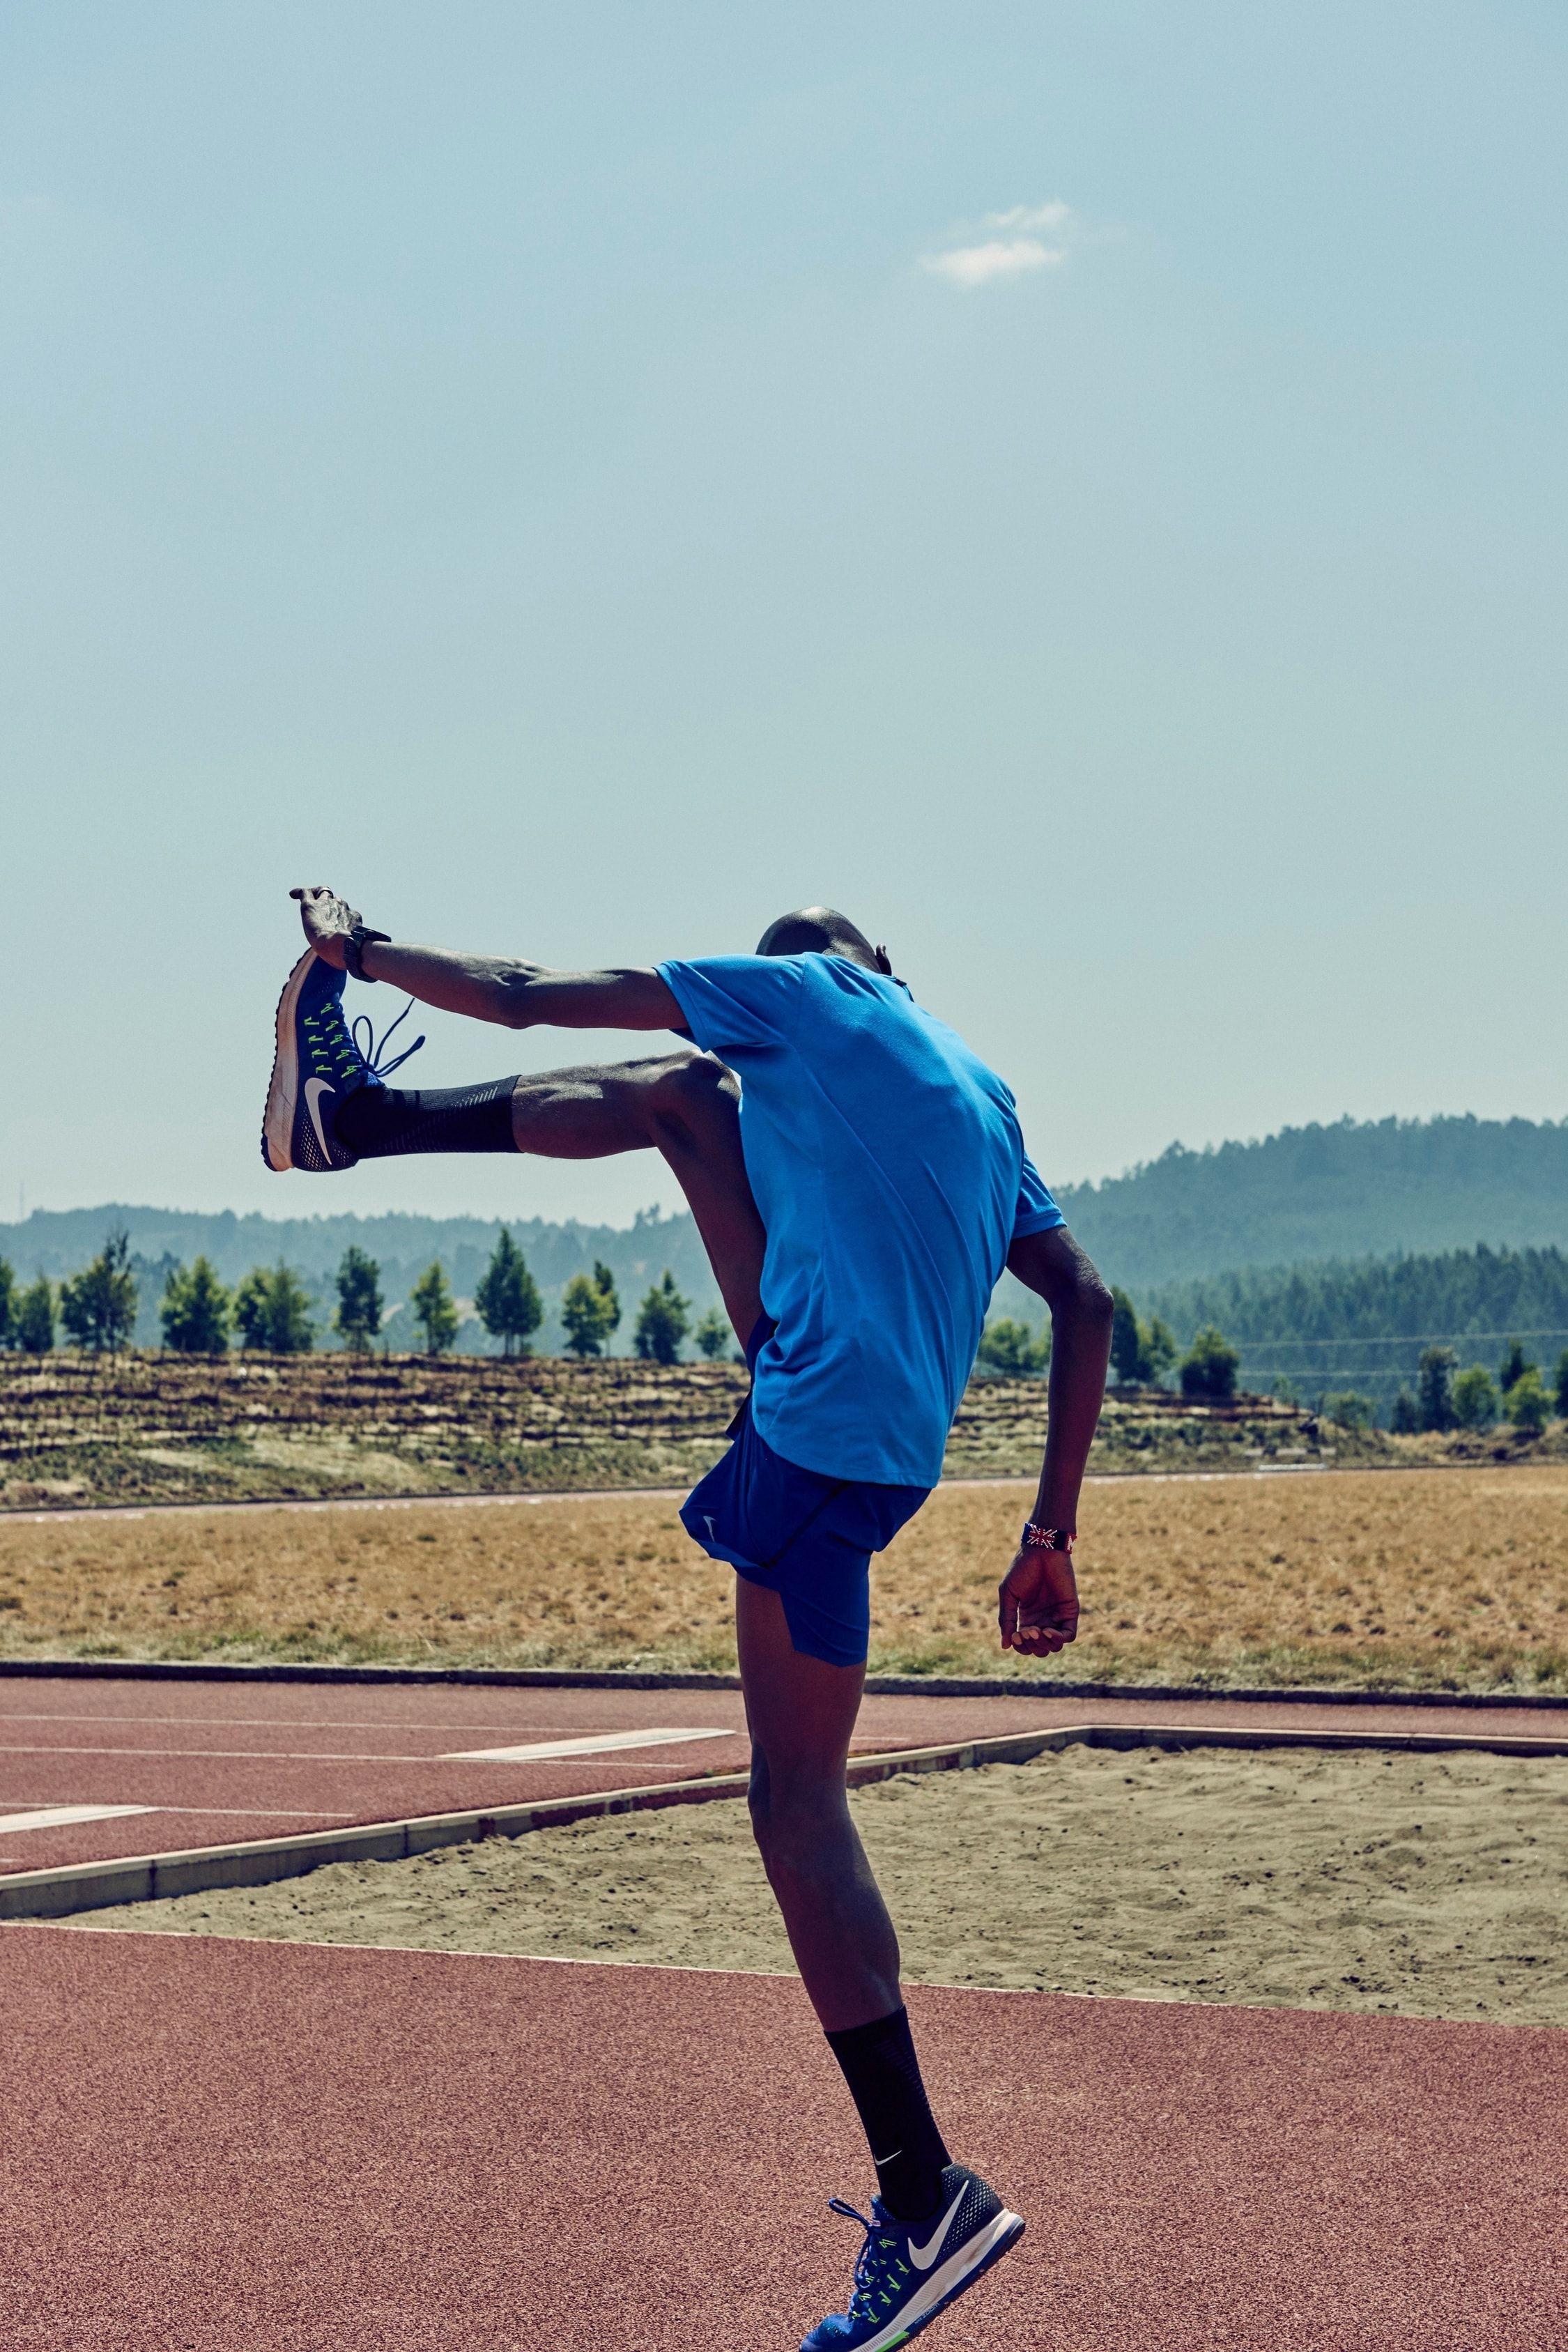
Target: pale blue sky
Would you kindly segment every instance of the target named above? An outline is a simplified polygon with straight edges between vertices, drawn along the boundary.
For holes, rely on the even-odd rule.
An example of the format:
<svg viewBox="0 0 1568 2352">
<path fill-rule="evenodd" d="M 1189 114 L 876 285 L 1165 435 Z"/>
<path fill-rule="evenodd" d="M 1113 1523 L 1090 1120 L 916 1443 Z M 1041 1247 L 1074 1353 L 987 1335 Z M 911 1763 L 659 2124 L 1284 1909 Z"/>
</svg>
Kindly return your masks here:
<svg viewBox="0 0 1568 2352">
<path fill-rule="evenodd" d="M 784 906 L 826 897 L 889 942 L 903 975 L 1011 1078 L 1047 1176 L 1094 1176 L 1162 1150 L 1346 1112 L 1563 1114 L 1565 187 L 1568 20 L 1548 5 L 1060 5 L 659 6 L 13 0 L 0 22 L 0 509 L 5 514 L 5 1021 L 0 1211 L 121 1198 L 298 1213 L 353 1205 L 616 1217 L 672 1192 L 656 1164 L 410 1160 L 325 1184 L 266 1176 L 256 1146 L 274 998 L 295 950 L 289 882 L 330 879 L 388 929 L 569 962 L 745 949 Z M 434 1019 L 416 1072 L 436 1084 L 576 1057 L 581 1045 Z"/>
</svg>

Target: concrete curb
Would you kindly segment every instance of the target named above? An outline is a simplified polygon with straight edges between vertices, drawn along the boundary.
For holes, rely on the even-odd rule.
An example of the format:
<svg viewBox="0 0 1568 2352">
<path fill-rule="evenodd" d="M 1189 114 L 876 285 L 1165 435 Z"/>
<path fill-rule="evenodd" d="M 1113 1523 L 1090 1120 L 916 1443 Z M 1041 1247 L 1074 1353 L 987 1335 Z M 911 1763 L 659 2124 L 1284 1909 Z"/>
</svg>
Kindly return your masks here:
<svg viewBox="0 0 1568 2352">
<path fill-rule="evenodd" d="M 739 1675 L 700 1672 L 310 1664 L 0 1658 L 0 1677 L 372 1685 L 441 1685 L 521 1687 L 734 1691 L 740 1688 Z M 968 1677 L 870 1675 L 864 1685 L 868 1696 L 1144 1700 L 1152 1702 L 1427 1706 L 1470 1709 L 1522 1709 L 1568 1712 L 1568 1694 L 1472 1693 L 1390 1688 L 1115 1684 L 1017 1676 Z"/>
<path fill-rule="evenodd" d="M 497 1836 L 514 1837 L 581 1820 L 743 1796 L 750 1776 L 742 1773 L 476 1811 L 455 1812 L 163 1854 L 43 1869 L 0 1877 L 0 1920 L 61 1918 L 76 1912 L 231 1886 L 275 1883 L 338 1861 L 393 1861 L 447 1845 Z M 851 1759 L 847 1779 L 858 1787 L 900 1775 L 1021 1762 L 1076 1745 L 1125 1750 L 1146 1747 L 1181 1750 L 1194 1748 L 1362 1749 L 1437 1753 L 1482 1752 L 1520 1757 L 1568 1757 L 1568 1739 L 1409 1732 L 1318 1731 L 1090 1723 Z"/>
</svg>

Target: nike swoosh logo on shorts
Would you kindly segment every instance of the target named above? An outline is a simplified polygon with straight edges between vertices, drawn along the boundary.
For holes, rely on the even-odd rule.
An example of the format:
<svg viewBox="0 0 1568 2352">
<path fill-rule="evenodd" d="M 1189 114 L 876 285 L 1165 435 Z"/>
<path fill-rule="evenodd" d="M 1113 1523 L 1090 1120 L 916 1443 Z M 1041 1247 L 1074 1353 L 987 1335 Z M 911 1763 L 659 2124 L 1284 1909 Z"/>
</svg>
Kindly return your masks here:
<svg viewBox="0 0 1568 2352">
<path fill-rule="evenodd" d="M 331 1150 L 324 1129 L 320 1108 L 320 1098 L 322 1094 L 335 1094 L 336 1089 L 319 1077 L 312 1077 L 306 1082 L 304 1090 L 308 1109 L 324 1158 L 331 1161 Z"/>
<path fill-rule="evenodd" d="M 957 2193 L 933 2234 L 923 2247 L 917 2247 L 912 2238 L 909 2240 L 909 2256 L 918 2270 L 925 2271 L 930 2268 L 940 2252 L 948 2231 L 967 2189 L 966 2184 Z"/>
</svg>

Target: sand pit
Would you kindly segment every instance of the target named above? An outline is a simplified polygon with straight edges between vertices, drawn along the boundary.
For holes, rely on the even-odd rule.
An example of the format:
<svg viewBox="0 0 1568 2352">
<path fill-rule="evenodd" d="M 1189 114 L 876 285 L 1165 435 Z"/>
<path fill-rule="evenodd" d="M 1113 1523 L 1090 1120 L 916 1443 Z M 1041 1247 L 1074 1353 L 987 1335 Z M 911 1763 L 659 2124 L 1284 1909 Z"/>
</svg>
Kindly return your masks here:
<svg viewBox="0 0 1568 2352">
<path fill-rule="evenodd" d="M 1568 1760 L 1342 1753 L 1068 1750 L 1017 1767 L 896 1779 L 856 1794 L 856 1816 L 895 1911 L 910 1980 L 1568 2025 Z M 83 1915 L 81 1926 L 756 1969 L 791 1967 L 740 1802 L 721 1801 L 453 1848 L 398 1864 L 329 1865 L 305 1879 Z"/>
</svg>

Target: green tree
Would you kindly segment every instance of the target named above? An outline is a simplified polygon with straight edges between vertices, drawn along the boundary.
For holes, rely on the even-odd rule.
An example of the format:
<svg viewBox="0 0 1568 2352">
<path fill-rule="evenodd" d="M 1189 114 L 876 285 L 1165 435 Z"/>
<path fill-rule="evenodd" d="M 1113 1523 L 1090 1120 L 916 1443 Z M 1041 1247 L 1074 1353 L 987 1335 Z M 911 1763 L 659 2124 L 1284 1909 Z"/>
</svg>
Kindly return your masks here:
<svg viewBox="0 0 1568 2352">
<path fill-rule="evenodd" d="M 168 1275 L 159 1312 L 164 1344 L 176 1351 L 216 1355 L 227 1349 L 233 1298 L 205 1255 L 200 1254 L 190 1267 L 176 1266 Z"/>
<path fill-rule="evenodd" d="M 233 1320 L 246 1347 L 285 1355 L 312 1350 L 315 1336 L 308 1296 L 300 1279 L 281 1260 L 275 1269 L 253 1268 L 239 1283 L 233 1297 Z"/>
<path fill-rule="evenodd" d="M 1560 1356 L 1556 1370 L 1556 1391 L 1555 1401 L 1556 1412 L 1560 1417 L 1568 1418 L 1568 1349 Z"/>
<path fill-rule="evenodd" d="M 1348 1391 L 1325 1395 L 1321 1408 L 1322 1416 L 1348 1431 L 1363 1431 L 1373 1425 L 1376 1417 L 1373 1401 L 1357 1391 Z"/>
<path fill-rule="evenodd" d="M 543 1309 L 538 1287 L 508 1229 L 502 1227 L 489 1263 L 475 1292 L 475 1309 L 487 1332 L 502 1339 L 504 1355 L 528 1354 L 528 1339 L 542 1320 Z"/>
<path fill-rule="evenodd" d="M 694 1342 L 703 1359 L 712 1361 L 724 1355 L 730 1348 L 732 1335 L 728 1318 L 721 1309 L 715 1307 L 709 1309 L 696 1325 L 693 1334 Z"/>
<path fill-rule="evenodd" d="M 382 1327 L 384 1302 L 379 1282 L 380 1265 L 356 1244 L 347 1246 L 335 1276 L 338 1303 L 332 1322 L 348 1349 L 361 1353 L 369 1352 Z"/>
<path fill-rule="evenodd" d="M 59 1318 L 79 1346 L 96 1351 L 117 1352 L 128 1343 L 135 1324 L 138 1291 L 135 1277 L 130 1269 L 128 1235 L 122 1228 L 110 1233 L 101 1252 L 84 1270 L 62 1282 L 59 1297 Z"/>
<path fill-rule="evenodd" d="M 0 1257 L 0 1348 L 16 1346 L 16 1317 L 19 1294 L 13 1267 L 4 1257 Z"/>
<path fill-rule="evenodd" d="M 233 1323 L 245 1348 L 261 1349 L 268 1346 L 268 1318 L 271 1276 L 266 1269 L 255 1267 L 243 1276 L 235 1290 L 232 1311 Z"/>
<path fill-rule="evenodd" d="M 1415 1434 L 1421 1426 L 1417 1401 L 1408 1389 L 1402 1387 L 1396 1394 L 1391 1410 L 1390 1427 L 1394 1433 Z"/>
<path fill-rule="evenodd" d="M 582 1360 L 602 1356 L 619 1314 L 592 1276 L 579 1273 L 569 1280 L 563 1294 L 561 1319 L 567 1337 L 567 1351 Z"/>
<path fill-rule="evenodd" d="M 1453 1349 L 1435 1346 L 1426 1348 L 1420 1356 L 1417 1370 L 1417 1409 L 1422 1431 L 1441 1433 L 1454 1425 L 1452 1386 L 1457 1358 Z"/>
<path fill-rule="evenodd" d="M 285 1354 L 312 1352 L 317 1336 L 310 1310 L 310 1300 L 302 1281 L 281 1260 L 271 1276 L 271 1307 L 269 1321 L 269 1344 L 274 1352 Z"/>
<path fill-rule="evenodd" d="M 447 1279 L 438 1262 L 433 1262 L 412 1289 L 409 1304 L 423 1331 L 427 1354 L 437 1355 L 450 1349 L 458 1334 L 458 1318 Z"/>
<path fill-rule="evenodd" d="M 1500 1392 L 1505 1393 L 1513 1388 L 1527 1371 L 1537 1369 L 1530 1362 L 1519 1339 L 1510 1338 L 1500 1366 L 1497 1377 L 1497 1386 Z"/>
<path fill-rule="evenodd" d="M 36 1355 L 42 1355 L 51 1350 L 55 1343 L 56 1312 L 53 1288 L 47 1276 L 40 1274 L 32 1285 L 20 1294 L 16 1305 L 16 1344 L 23 1351 Z"/>
<path fill-rule="evenodd" d="M 1140 1379 L 1144 1384 L 1162 1385 L 1164 1374 L 1176 1360 L 1178 1351 L 1174 1337 L 1158 1315 L 1140 1328 Z"/>
<path fill-rule="evenodd" d="M 679 1360 L 680 1346 L 689 1327 L 689 1302 L 679 1293 L 671 1272 L 667 1268 L 659 1284 L 651 1288 L 643 1300 L 634 1335 L 635 1352 L 639 1359 L 670 1366 Z"/>
<path fill-rule="evenodd" d="M 1205 1325 L 1196 1332 L 1191 1349 L 1179 1368 L 1183 1395 L 1194 1400 L 1226 1401 L 1235 1395 L 1239 1353 L 1213 1325 Z"/>
<path fill-rule="evenodd" d="M 1037 1341 L 1029 1325 L 1010 1318 L 998 1318 L 986 1324 L 976 1352 L 976 1362 L 994 1371 L 1015 1377 L 1029 1375 L 1041 1370 L 1048 1360 L 1048 1344 Z"/>
<path fill-rule="evenodd" d="M 615 1279 L 611 1269 L 602 1262 L 595 1260 L 593 1272 L 593 1279 L 605 1302 L 604 1312 L 605 1318 L 606 1339 L 618 1327 L 621 1318 L 621 1309 Z"/>
<path fill-rule="evenodd" d="M 1496 1421 L 1499 1409 L 1499 1391 L 1486 1368 L 1479 1363 L 1458 1374 L 1451 1385 L 1451 1405 L 1455 1422 L 1461 1428 L 1471 1431 L 1485 1430 Z"/>
<path fill-rule="evenodd" d="M 1142 1339 L 1134 1305 L 1129 1295 L 1118 1286 L 1112 1285 L 1113 1317 L 1110 1344 L 1110 1360 L 1120 1385 L 1131 1385 L 1142 1381 L 1143 1354 Z"/>
<path fill-rule="evenodd" d="M 1112 1286 L 1113 1315 L 1110 1358 L 1120 1385 L 1157 1385 L 1163 1383 L 1164 1374 L 1176 1360 L 1177 1345 L 1166 1324 L 1157 1315 L 1146 1323 L 1139 1319 L 1131 1298 L 1124 1290 Z"/>
<path fill-rule="evenodd" d="M 1501 1399 L 1504 1416 L 1518 1435 L 1536 1438 L 1542 1433 L 1551 1415 L 1552 1399 L 1537 1367 L 1528 1366 Z"/>
</svg>

